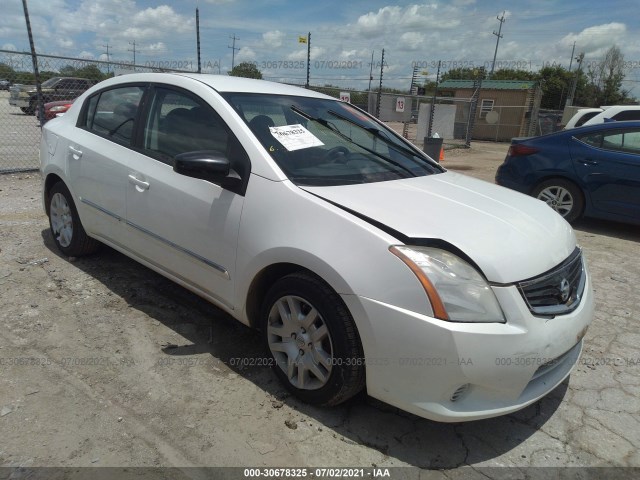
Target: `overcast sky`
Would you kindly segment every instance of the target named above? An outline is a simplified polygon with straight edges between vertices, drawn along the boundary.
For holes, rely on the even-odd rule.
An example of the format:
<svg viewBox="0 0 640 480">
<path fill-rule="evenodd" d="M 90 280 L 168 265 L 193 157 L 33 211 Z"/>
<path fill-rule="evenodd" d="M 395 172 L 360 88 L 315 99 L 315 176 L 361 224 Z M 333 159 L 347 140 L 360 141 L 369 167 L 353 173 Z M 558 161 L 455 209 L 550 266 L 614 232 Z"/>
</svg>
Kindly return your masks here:
<svg viewBox="0 0 640 480">
<path fill-rule="evenodd" d="M 374 56 L 374 76 L 377 81 L 381 51 L 385 49 L 384 85 L 408 89 L 413 65 L 420 65 L 420 71 L 435 77 L 437 59 L 443 61 L 443 70 L 456 66 L 485 66 L 490 69 L 500 22 L 495 17 L 505 15 L 496 67 L 518 67 L 533 71 L 554 62 L 568 67 L 574 41 L 577 54 L 584 51 L 586 62 L 596 63 L 611 45 L 616 44 L 623 50 L 627 64 L 625 87 L 640 91 L 640 9 L 636 0 L 525 0 L 497 1 L 467 0 L 413 2 L 313 0 L 271 0 L 257 2 L 241 0 L 192 0 L 157 2 L 142 0 L 28 0 L 36 47 L 41 53 L 106 60 L 106 44 L 112 59 L 130 62 L 133 57 L 132 42 L 136 42 L 136 63 L 143 65 L 165 64 L 196 69 L 195 8 L 198 3 L 200 14 L 202 60 L 205 71 L 226 73 L 231 67 L 233 34 L 237 37 L 235 62 L 255 61 L 267 79 L 305 82 L 307 47 L 298 38 L 311 32 L 311 84 L 329 83 L 346 87 L 367 88 L 372 52 Z M 21 0 L 3 0 L 0 21 L 0 47 L 5 50 L 28 50 L 28 42 Z"/>
</svg>

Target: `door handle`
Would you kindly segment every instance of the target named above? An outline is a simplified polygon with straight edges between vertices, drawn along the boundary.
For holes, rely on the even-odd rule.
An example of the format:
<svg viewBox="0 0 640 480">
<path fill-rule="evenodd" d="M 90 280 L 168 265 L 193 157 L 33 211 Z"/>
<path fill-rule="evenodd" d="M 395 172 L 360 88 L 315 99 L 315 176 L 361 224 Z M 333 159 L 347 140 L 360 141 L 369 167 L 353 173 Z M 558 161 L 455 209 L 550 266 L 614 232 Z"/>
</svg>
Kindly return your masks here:
<svg viewBox="0 0 640 480">
<path fill-rule="evenodd" d="M 139 191 L 148 190 L 150 186 L 151 185 L 147 182 L 140 180 L 133 175 L 128 175 L 129 181 L 131 183 L 136 186 Z"/>
<path fill-rule="evenodd" d="M 599 164 L 598 161 L 590 159 L 585 159 L 581 160 L 581 163 L 586 166 L 594 166 Z"/>
<path fill-rule="evenodd" d="M 83 152 L 71 146 L 68 146 L 69 150 L 72 154 L 72 158 L 75 160 L 79 160 L 82 156 Z"/>
</svg>

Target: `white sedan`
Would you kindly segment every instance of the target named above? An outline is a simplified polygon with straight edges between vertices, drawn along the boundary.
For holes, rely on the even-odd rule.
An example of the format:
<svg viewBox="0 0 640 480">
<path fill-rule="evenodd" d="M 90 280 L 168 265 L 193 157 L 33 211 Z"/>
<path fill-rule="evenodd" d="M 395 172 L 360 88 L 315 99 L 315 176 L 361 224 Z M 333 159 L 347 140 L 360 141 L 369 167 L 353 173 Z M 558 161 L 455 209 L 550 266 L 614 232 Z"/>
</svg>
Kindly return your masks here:
<svg viewBox="0 0 640 480">
<path fill-rule="evenodd" d="M 501 415 L 523 408 L 550 392 L 569 375 L 580 355 L 583 337 L 594 313 L 592 284 L 571 226 L 543 202 L 491 184 L 449 172 L 371 116 L 349 104 L 312 91 L 274 83 L 224 76 L 169 74 L 130 74 L 105 81 L 85 92 L 63 117 L 52 120 L 44 126 L 40 153 L 45 208 L 57 247 L 68 256 L 90 254 L 103 242 L 205 298 L 240 321 L 262 331 L 267 356 L 265 361 L 294 395 L 313 404 L 336 405 L 366 388 L 369 395 L 417 415 L 440 421 L 464 421 Z"/>
</svg>

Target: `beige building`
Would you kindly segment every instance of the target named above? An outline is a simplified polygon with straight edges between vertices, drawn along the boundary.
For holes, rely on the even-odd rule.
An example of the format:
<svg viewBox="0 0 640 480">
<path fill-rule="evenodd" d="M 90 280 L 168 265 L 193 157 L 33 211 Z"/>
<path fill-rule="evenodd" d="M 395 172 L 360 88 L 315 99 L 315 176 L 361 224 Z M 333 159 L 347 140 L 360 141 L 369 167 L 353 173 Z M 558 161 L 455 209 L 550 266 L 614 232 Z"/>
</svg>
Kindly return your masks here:
<svg viewBox="0 0 640 480">
<path fill-rule="evenodd" d="M 482 82 L 478 96 L 477 106 L 474 117 L 474 126 L 471 139 L 478 140 L 509 141 L 514 137 L 536 135 L 536 123 L 542 95 L 539 84 L 535 81 L 486 80 Z M 438 97 L 471 98 L 475 94 L 474 81 L 470 80 L 446 80 L 439 85 Z M 467 125 L 469 113 L 458 108 L 455 123 Z"/>
</svg>

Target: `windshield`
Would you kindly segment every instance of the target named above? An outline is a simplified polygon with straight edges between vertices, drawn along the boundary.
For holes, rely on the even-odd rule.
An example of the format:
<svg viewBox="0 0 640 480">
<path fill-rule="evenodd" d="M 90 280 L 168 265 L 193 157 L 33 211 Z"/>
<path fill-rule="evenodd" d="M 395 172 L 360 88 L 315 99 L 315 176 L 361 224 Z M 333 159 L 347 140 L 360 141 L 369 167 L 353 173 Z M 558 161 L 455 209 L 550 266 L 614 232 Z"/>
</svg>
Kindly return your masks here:
<svg viewBox="0 0 640 480">
<path fill-rule="evenodd" d="M 422 176 L 445 171 L 421 152 L 401 139 L 393 132 L 346 103 L 336 100 L 291 96 L 238 93 L 225 93 L 225 98 L 238 112 L 261 143 L 288 177 L 295 183 L 301 185 L 327 186 L 377 182 Z"/>
<path fill-rule="evenodd" d="M 59 81 L 60 77 L 54 77 L 52 78 L 51 78 L 42 83 L 41 87 L 43 88 L 47 88 L 53 86 Z"/>
</svg>

